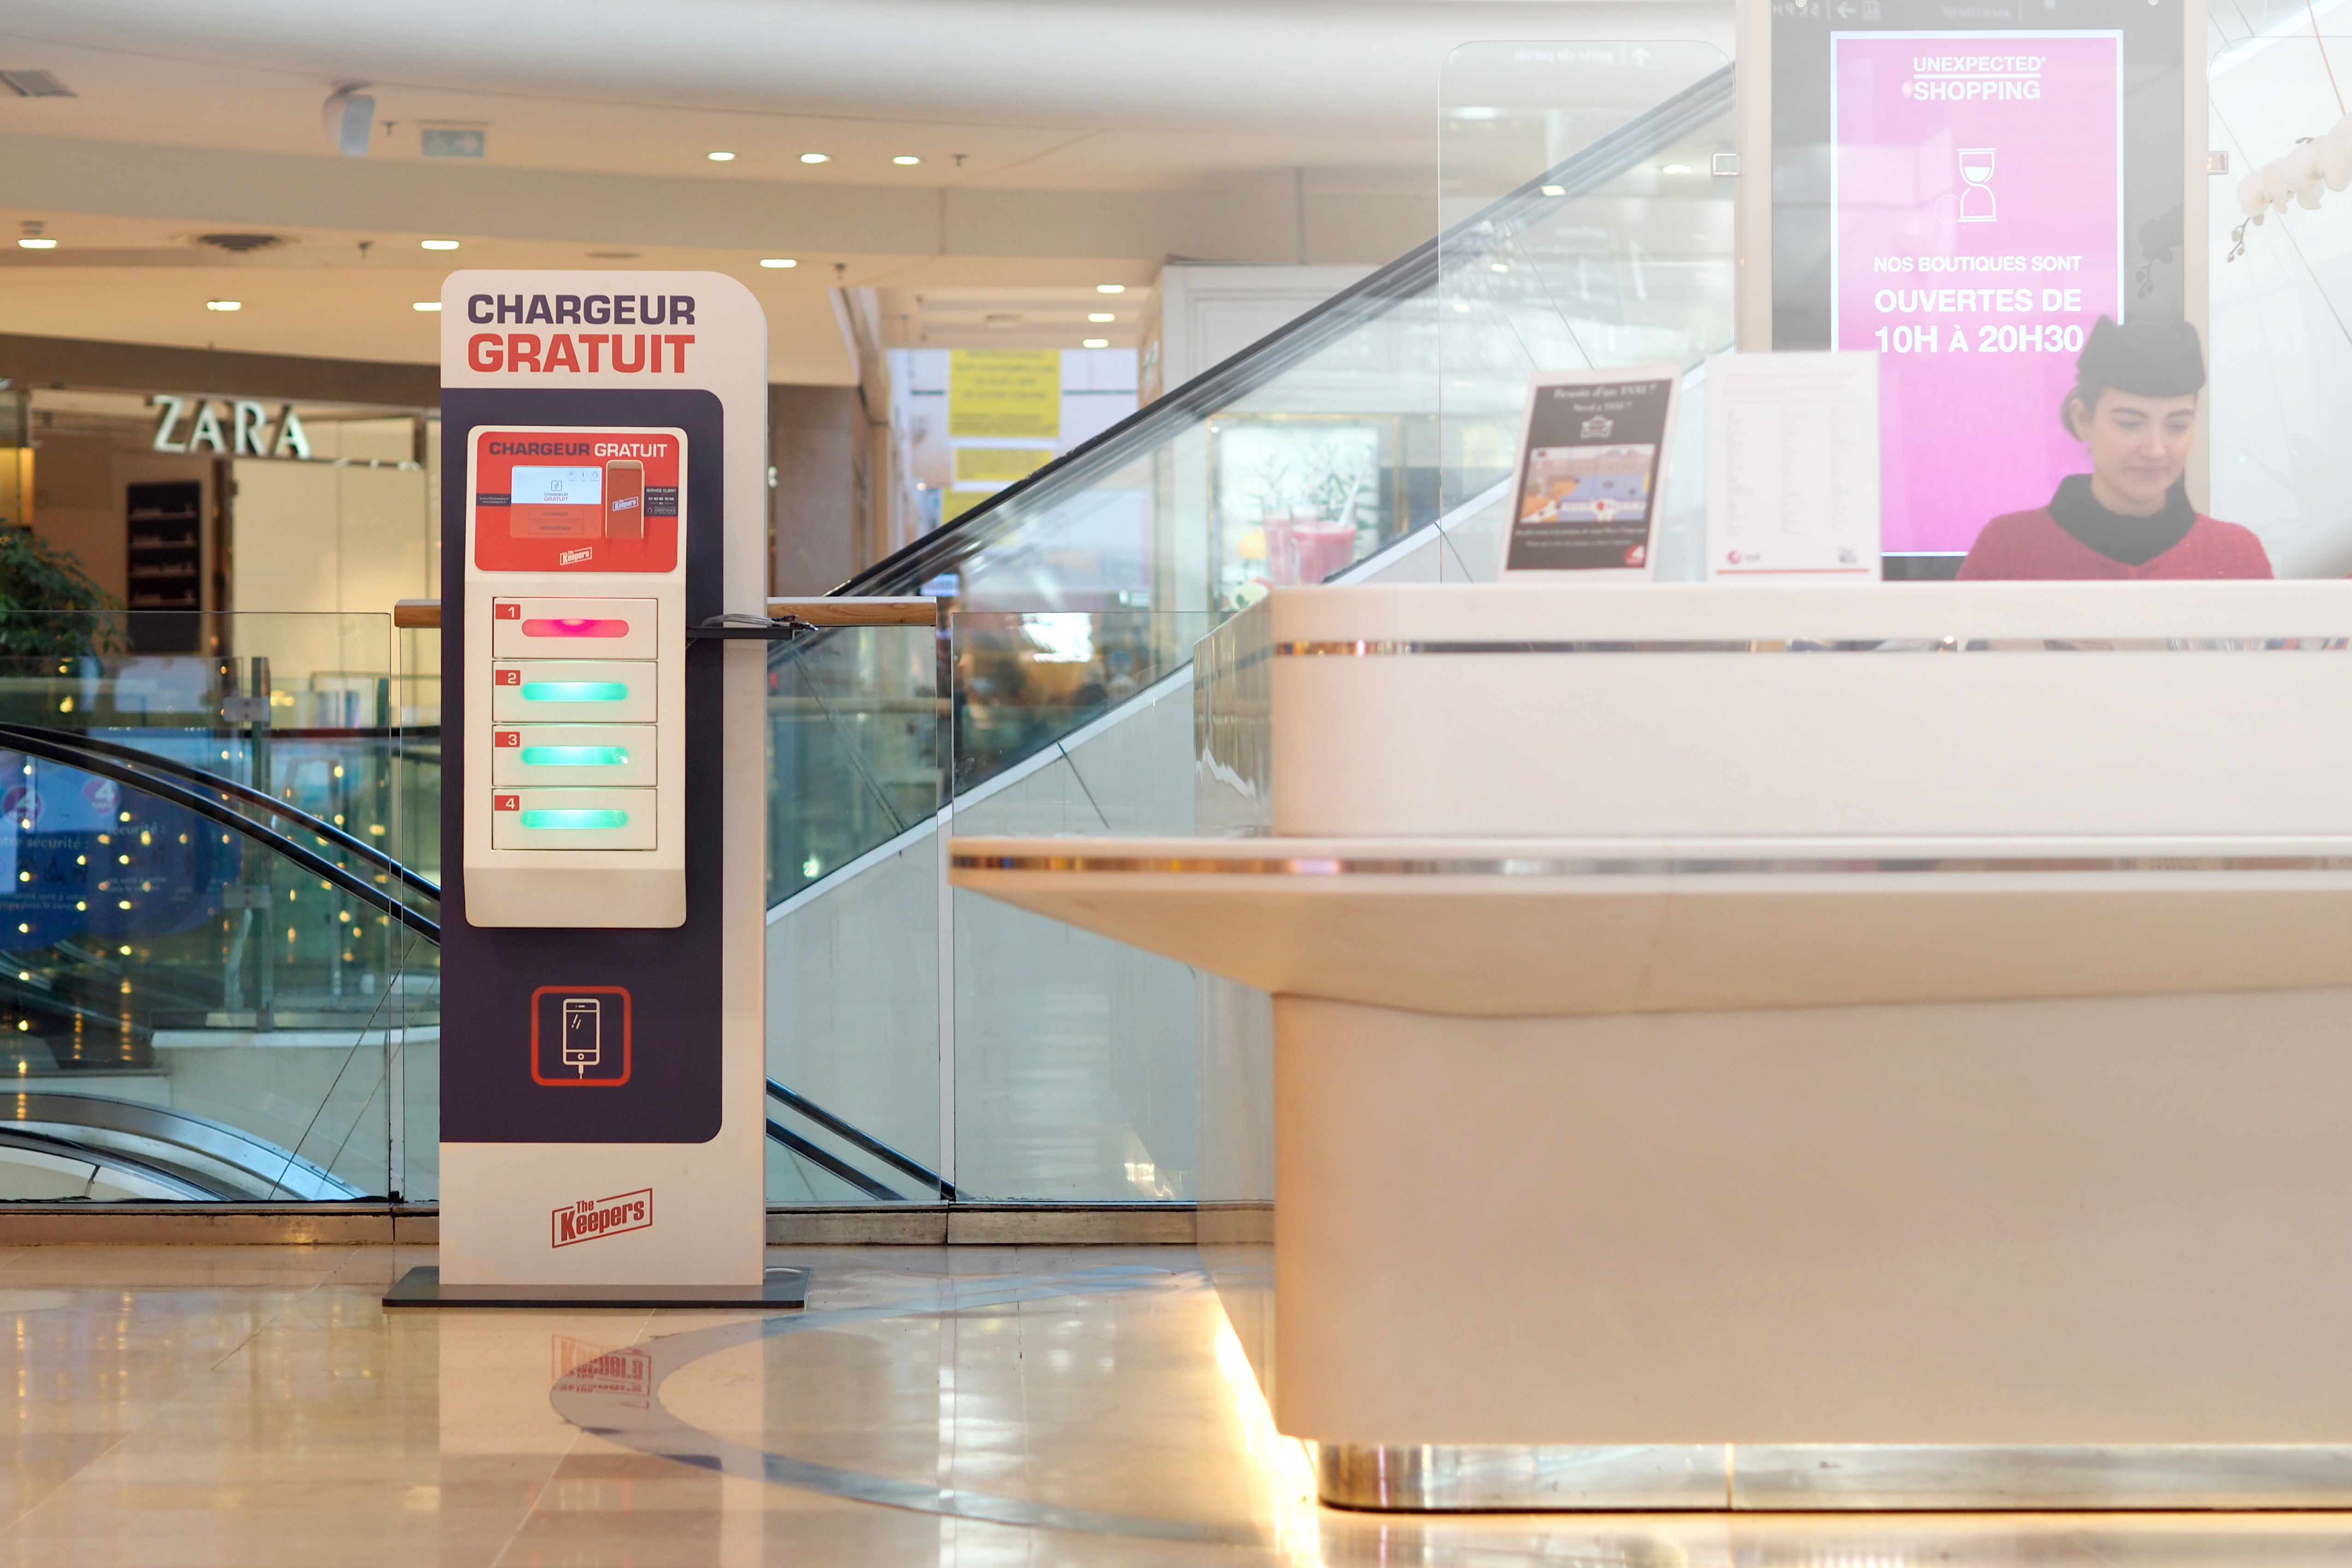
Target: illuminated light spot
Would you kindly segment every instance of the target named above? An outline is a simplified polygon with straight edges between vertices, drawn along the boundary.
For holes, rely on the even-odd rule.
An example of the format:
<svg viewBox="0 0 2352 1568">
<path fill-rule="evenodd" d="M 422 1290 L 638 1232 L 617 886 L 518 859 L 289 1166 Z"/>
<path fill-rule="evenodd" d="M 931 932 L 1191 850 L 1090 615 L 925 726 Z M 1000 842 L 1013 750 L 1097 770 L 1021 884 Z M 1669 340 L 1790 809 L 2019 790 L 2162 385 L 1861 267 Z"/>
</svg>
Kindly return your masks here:
<svg viewBox="0 0 2352 1568">
<path fill-rule="evenodd" d="M 732 151 L 713 151 L 705 154 L 709 161 L 722 163 L 734 161 L 737 155 Z"/>
<path fill-rule="evenodd" d="M 523 700 L 536 702 L 610 702 L 625 700 L 629 696 L 626 683 L 613 681 L 527 681 L 520 686 Z"/>
<path fill-rule="evenodd" d="M 625 826 L 628 821 L 627 811 L 613 809 L 563 808 L 560 809 L 527 809 L 520 813 L 522 826 L 528 829 L 572 830 L 609 830 Z"/>
<path fill-rule="evenodd" d="M 797 258 L 766 258 L 760 260 L 758 265 L 763 268 L 777 269 L 784 269 L 797 268 Z"/>
<path fill-rule="evenodd" d="M 1106 294 L 1119 294 L 1126 291 L 1126 286 L 1122 284 L 1100 284 L 1096 286 L 1096 292 Z"/>
<path fill-rule="evenodd" d="M 540 745 L 521 747 L 521 760 L 526 766 L 625 766 L 629 760 L 626 747 L 611 745 L 591 746 L 559 746 Z"/>
<path fill-rule="evenodd" d="M 119 908 L 126 911 L 133 907 L 131 900 L 119 900 Z"/>
<path fill-rule="evenodd" d="M 427 250 L 443 251 L 454 250 L 459 247 L 460 242 L 450 239 L 427 239 L 420 241 L 420 247 Z"/>
<path fill-rule="evenodd" d="M 627 620 L 615 618 L 533 618 L 521 622 L 521 632 L 527 637 L 598 638 L 619 638 L 626 636 L 630 628 Z M 339 769 L 335 776 L 342 776 Z"/>
<path fill-rule="evenodd" d="M 804 153 L 799 156 L 799 161 L 805 164 L 821 164 L 830 161 L 828 154 L 818 153 Z"/>
</svg>

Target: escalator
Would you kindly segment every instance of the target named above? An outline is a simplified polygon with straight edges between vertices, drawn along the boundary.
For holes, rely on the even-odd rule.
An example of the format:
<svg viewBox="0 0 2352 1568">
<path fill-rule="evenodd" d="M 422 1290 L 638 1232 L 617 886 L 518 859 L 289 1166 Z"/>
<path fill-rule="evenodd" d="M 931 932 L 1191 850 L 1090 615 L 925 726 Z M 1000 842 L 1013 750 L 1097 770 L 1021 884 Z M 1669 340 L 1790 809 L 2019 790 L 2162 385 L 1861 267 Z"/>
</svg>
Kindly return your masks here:
<svg viewBox="0 0 2352 1568">
<path fill-rule="evenodd" d="M 384 1047 L 437 1045 L 438 884 L 364 837 L 268 791 L 178 757 L 214 738 L 176 730 L 131 738 L 0 721 L 0 776 L 16 779 L 4 806 L 16 931 L 0 934 L 0 1068 L 18 1080 L 0 1087 L 0 1201 L 323 1202 L 383 1196 L 380 1161 L 344 1158 L 386 1131 L 368 1112 L 389 1089 Z M 811 1196 L 848 1201 L 935 1200 L 954 1191 L 930 1170 L 772 1079 L 768 1135 Z M 326 1081 L 324 1095 L 299 1092 L 304 1076 Z M 338 951 L 319 952 L 321 927 Z"/>
<path fill-rule="evenodd" d="M 1192 1016 L 1203 998 L 1182 970 L 948 893 L 938 864 L 946 832 L 1178 836 L 1218 829 L 1195 819 L 1191 650 L 1223 620 L 1283 584 L 1488 580 L 1495 576 L 1519 411 L 1531 371 L 1701 359 L 1731 342 L 1731 184 L 1703 175 L 1732 149 L 1733 69 L 1701 49 L 1664 97 L 1618 114 L 1570 109 L 1515 126 L 1488 108 L 1479 124 L 1539 153 L 1436 237 L 833 591 L 841 597 L 928 595 L 938 601 L 938 629 L 839 626 L 770 647 L 772 789 L 769 898 L 771 1069 L 938 1164 L 966 1195 L 1127 1201 L 1191 1195 Z M 1348 450 L 1363 458 L 1291 496 L 1253 496 L 1247 464 Z M 1694 570 L 1691 516 L 1662 518 L 1661 577 Z M 1704 449 L 1685 430 L 1676 456 Z"/>
</svg>

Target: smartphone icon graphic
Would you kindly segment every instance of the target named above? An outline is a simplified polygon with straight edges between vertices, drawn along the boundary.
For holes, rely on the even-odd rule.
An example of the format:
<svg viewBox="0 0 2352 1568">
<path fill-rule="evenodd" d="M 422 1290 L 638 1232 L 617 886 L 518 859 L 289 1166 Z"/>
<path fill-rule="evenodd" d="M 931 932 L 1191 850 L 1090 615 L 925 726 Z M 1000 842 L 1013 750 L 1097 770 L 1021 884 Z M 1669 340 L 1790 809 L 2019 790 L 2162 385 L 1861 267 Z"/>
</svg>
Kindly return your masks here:
<svg viewBox="0 0 2352 1568">
<path fill-rule="evenodd" d="M 637 460 L 617 460 L 606 463 L 604 479 L 605 505 L 605 537 L 616 540 L 637 540 L 645 537 L 644 510 L 644 465 Z"/>
<path fill-rule="evenodd" d="M 569 997 L 562 1002 L 562 1063 L 584 1078 L 588 1069 L 602 1065 L 602 1000 L 593 997 Z"/>
</svg>

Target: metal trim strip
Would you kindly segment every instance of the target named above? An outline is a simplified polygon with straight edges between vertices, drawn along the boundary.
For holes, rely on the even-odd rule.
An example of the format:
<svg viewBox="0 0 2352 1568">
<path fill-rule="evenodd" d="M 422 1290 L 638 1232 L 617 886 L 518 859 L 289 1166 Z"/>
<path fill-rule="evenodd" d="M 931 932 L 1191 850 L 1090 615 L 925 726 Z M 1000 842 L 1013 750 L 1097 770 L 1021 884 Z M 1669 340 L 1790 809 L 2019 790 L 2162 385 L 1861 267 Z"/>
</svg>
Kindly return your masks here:
<svg viewBox="0 0 2352 1568">
<path fill-rule="evenodd" d="M 1325 1445 L 1314 1449 L 1318 1492 L 1327 1506 L 1377 1511 L 1545 1511 L 1673 1509 L 1706 1511 L 2007 1510 L 2145 1510 L 2344 1508 L 2352 1501 L 2352 1447 L 2325 1444 L 2120 1445 L 1675 1445 L 1619 1446 Z"/>
<path fill-rule="evenodd" d="M 1545 655 L 1637 654 L 2186 652 L 2346 651 L 2352 648 L 2352 637 L 2180 638 L 1962 638 L 1948 637 L 1937 639 L 1855 638 L 1474 640 L 1393 639 L 1282 641 L 1272 645 L 1276 657 L 1391 657 L 1436 655 Z"/>
<path fill-rule="evenodd" d="M 1482 876 L 1523 877 L 1928 874 L 2228 872 L 2352 872 L 2352 855 L 2095 857 L 2072 854 L 2047 857 L 1912 858 L 1670 858 L 1651 857 L 1548 858 L 1095 856 L 1083 854 L 1006 855 L 953 852 L 950 864 L 957 870 L 1104 874 L 1282 876 Z"/>
</svg>

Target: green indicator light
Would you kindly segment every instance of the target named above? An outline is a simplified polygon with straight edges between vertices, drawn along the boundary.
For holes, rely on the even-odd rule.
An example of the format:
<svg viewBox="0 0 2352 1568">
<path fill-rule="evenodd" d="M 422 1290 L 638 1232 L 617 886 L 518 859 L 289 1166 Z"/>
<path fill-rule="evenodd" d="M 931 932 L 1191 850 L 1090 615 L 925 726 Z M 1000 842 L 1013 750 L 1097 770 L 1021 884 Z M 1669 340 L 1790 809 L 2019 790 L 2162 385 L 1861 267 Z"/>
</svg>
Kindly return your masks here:
<svg viewBox="0 0 2352 1568">
<path fill-rule="evenodd" d="M 523 826 L 530 829 L 589 830 L 613 829 L 625 826 L 629 816 L 625 811 L 614 809 L 526 809 L 520 813 Z"/>
<path fill-rule="evenodd" d="M 628 757 L 625 748 L 618 746 L 573 746 L 536 745 L 520 748 L 521 763 L 532 766 L 619 766 L 627 764 Z"/>
<path fill-rule="evenodd" d="M 520 689 L 523 700 L 534 702 L 610 702 L 625 700 L 629 694 L 625 683 L 610 681 L 543 681 L 524 683 Z"/>
</svg>

